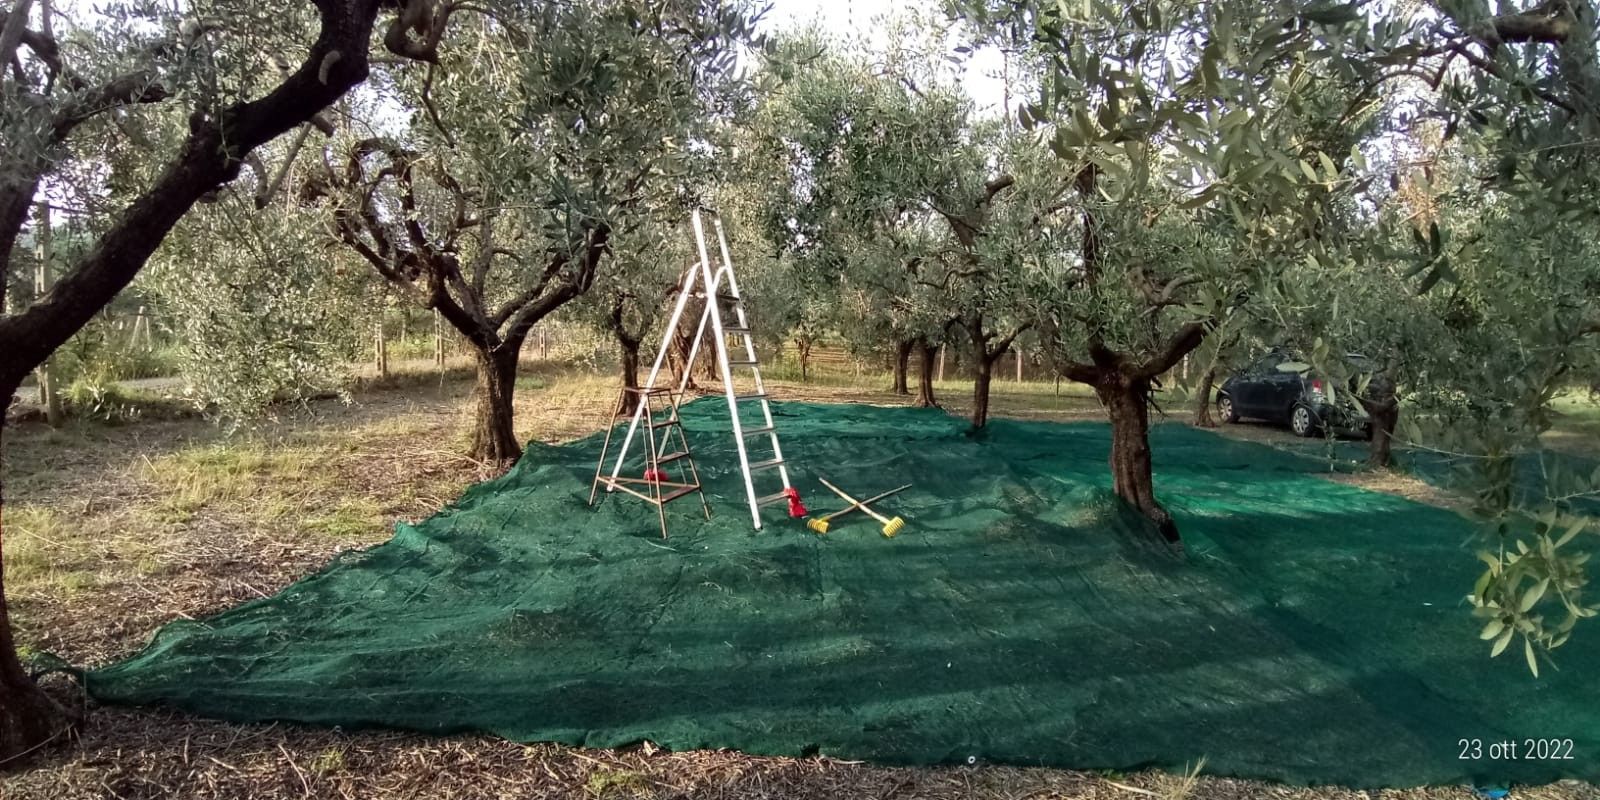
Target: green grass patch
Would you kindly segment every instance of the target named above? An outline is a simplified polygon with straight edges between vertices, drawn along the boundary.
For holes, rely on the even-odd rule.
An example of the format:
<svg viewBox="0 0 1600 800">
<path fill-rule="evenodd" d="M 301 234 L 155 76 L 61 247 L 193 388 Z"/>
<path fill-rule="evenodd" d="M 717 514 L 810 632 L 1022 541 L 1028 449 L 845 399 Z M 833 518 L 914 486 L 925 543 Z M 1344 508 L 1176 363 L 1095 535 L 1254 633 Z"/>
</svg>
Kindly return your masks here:
<svg viewBox="0 0 1600 800">
<path fill-rule="evenodd" d="M 308 532 L 340 541 L 357 541 L 367 537 L 384 525 L 385 517 L 382 507 L 374 500 L 367 498 L 344 499 L 331 513 L 313 516 L 306 520 L 304 526 Z"/>
</svg>

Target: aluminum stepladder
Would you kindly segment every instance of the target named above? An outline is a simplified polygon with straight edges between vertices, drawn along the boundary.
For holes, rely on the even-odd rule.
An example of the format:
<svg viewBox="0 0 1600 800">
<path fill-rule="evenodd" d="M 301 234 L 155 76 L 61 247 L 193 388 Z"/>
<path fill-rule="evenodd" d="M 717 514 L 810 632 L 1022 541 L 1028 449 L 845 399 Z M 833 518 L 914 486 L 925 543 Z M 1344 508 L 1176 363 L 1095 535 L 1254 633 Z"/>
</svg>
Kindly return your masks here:
<svg viewBox="0 0 1600 800">
<path fill-rule="evenodd" d="M 647 392 L 659 391 L 656 385 L 691 297 L 704 297 L 705 307 L 673 398 L 682 398 L 705 337 L 709 331 L 727 403 L 747 501 L 755 530 L 762 527 L 760 508 L 787 501 L 791 516 L 803 516 L 805 512 L 790 481 L 766 389 L 761 376 L 749 322 L 734 273 L 725 231 L 717 215 L 710 214 L 717 237 L 720 260 L 714 269 L 707 245 L 702 211 L 696 208 L 690 216 L 700 262 L 686 270 L 674 308 L 665 330 L 660 350 L 640 391 Z M 603 450 L 594 488 L 605 486 L 609 494 L 631 479 L 619 479 L 624 462 L 645 411 L 643 402 L 634 412 L 608 477 L 602 475 L 606 454 Z M 754 474 L 776 470 L 782 489 L 772 494 L 756 495 Z M 760 425 L 746 427 L 740 413 L 741 403 L 759 403 Z M 764 437 L 769 444 L 771 456 L 752 462 L 748 440 Z M 734 369 L 749 369 L 753 389 L 745 393 L 736 388 Z M 730 359 L 726 342 L 729 335 L 743 339 L 742 355 Z M 646 430 L 648 452 L 659 453 L 661 449 L 654 442 L 654 430 Z M 723 324 L 723 304 L 732 308 L 734 325 Z"/>
</svg>

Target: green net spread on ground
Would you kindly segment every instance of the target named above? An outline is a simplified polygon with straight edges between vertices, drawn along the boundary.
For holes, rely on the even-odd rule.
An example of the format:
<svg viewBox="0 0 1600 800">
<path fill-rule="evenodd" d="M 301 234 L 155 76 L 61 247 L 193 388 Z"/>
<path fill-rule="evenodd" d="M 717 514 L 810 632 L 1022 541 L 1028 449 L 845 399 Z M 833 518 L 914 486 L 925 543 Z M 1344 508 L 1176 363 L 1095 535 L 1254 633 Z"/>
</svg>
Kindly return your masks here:
<svg viewBox="0 0 1600 800">
<path fill-rule="evenodd" d="M 861 514 L 838 520 L 824 539 L 769 507 L 764 532 L 750 531 L 724 406 L 713 400 L 694 403 L 684 413 L 716 518 L 705 523 L 693 497 L 668 506 L 673 538 L 661 542 L 654 508 L 619 494 L 586 508 L 599 437 L 560 447 L 534 445 L 508 476 L 472 488 L 458 503 L 374 549 L 350 554 L 279 594 L 203 621 L 168 624 L 139 656 L 88 675 L 92 694 L 107 703 L 161 704 L 228 720 L 281 720 L 439 732 L 488 731 L 512 739 L 611 747 L 647 739 L 673 749 L 734 748 L 757 754 L 818 754 L 895 763 L 989 761 L 1085 768 L 1181 767 L 1204 756 L 1208 773 L 1360 786 L 1600 777 L 1600 631 L 1581 630 L 1540 680 L 1530 677 L 1519 650 L 1491 661 L 1462 602 L 1477 573 L 1466 522 L 1450 512 L 1324 480 L 1318 462 L 1172 424 L 1154 430 L 1158 488 L 1189 542 L 1186 562 L 1169 557 L 1108 500 L 1106 426 L 996 421 L 982 440 L 965 436 L 965 424 L 938 411 L 790 403 L 778 407 L 786 452 L 812 512 L 840 507 L 815 480 L 820 475 L 864 496 L 910 481 L 916 486 L 883 505 L 909 522 L 894 540 Z M 1527 738 L 1574 740 L 1567 760 L 1523 758 Z M 1490 759 L 1488 743 L 1517 741 L 1517 759 Z M 1460 759 L 1463 738 L 1484 743 L 1481 758 Z"/>
</svg>

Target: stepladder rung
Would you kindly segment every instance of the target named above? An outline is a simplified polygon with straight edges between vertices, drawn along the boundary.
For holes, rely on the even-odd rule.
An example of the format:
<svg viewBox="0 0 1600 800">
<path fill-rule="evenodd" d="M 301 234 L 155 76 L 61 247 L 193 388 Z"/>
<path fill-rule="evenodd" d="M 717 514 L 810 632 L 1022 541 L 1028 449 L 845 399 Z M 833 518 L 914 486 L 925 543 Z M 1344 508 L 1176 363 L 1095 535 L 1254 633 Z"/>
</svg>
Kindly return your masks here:
<svg viewBox="0 0 1600 800">
<path fill-rule="evenodd" d="M 764 426 L 756 428 L 746 429 L 742 431 L 742 435 L 747 438 L 752 436 L 771 433 L 775 431 L 775 426 Z"/>
<path fill-rule="evenodd" d="M 788 489 L 777 493 L 757 498 L 756 502 L 757 506 L 765 506 L 780 502 L 786 502 L 789 498 Z"/>
<path fill-rule="evenodd" d="M 701 487 L 697 483 L 696 485 L 686 486 L 678 488 L 673 491 L 663 495 L 660 502 L 664 504 L 696 492 L 700 491 Z"/>
<path fill-rule="evenodd" d="M 601 484 L 610 488 L 616 488 L 644 499 L 653 503 L 658 502 L 652 493 L 652 488 L 658 486 L 664 489 L 672 489 L 663 493 L 659 501 L 662 505 L 701 490 L 701 485 L 697 483 L 683 483 L 663 481 L 653 481 L 644 479 L 618 476 L 617 478 L 601 477 Z"/>
<path fill-rule="evenodd" d="M 759 365 L 759 361 L 752 359 L 731 359 L 727 362 L 730 367 L 755 367 Z"/>
<path fill-rule="evenodd" d="M 748 335 L 752 333 L 752 331 L 749 327 L 739 326 L 724 326 L 723 331 L 725 335 Z"/>
<path fill-rule="evenodd" d="M 675 414 L 668 419 L 651 422 L 649 426 L 652 429 L 656 429 L 681 424 L 679 419 Z"/>
<path fill-rule="evenodd" d="M 769 469 L 775 468 L 786 463 L 780 457 L 767 460 L 749 463 L 749 471 L 753 473 Z"/>
<path fill-rule="evenodd" d="M 656 465 L 661 465 L 671 463 L 691 456 L 690 452 L 686 450 L 662 455 L 656 459 Z"/>
<path fill-rule="evenodd" d="M 756 400 L 765 400 L 769 398 L 769 394 L 765 392 L 753 392 L 755 393 L 736 394 L 734 398 L 737 402 Z"/>
</svg>

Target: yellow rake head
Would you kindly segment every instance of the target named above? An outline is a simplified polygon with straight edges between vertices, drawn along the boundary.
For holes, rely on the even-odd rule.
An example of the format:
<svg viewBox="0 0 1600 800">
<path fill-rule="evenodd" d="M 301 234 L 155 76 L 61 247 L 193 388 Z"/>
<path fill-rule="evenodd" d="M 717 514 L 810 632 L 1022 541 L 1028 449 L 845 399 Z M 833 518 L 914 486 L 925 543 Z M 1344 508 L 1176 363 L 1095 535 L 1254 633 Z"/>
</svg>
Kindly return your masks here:
<svg viewBox="0 0 1600 800">
<path fill-rule="evenodd" d="M 904 527 L 905 523 L 902 518 L 897 516 L 886 522 L 884 526 L 882 532 L 885 537 L 892 538 Z"/>
<path fill-rule="evenodd" d="M 807 527 L 819 534 L 827 534 L 829 527 L 829 523 L 827 519 L 823 518 L 814 518 L 807 521 Z"/>
</svg>

